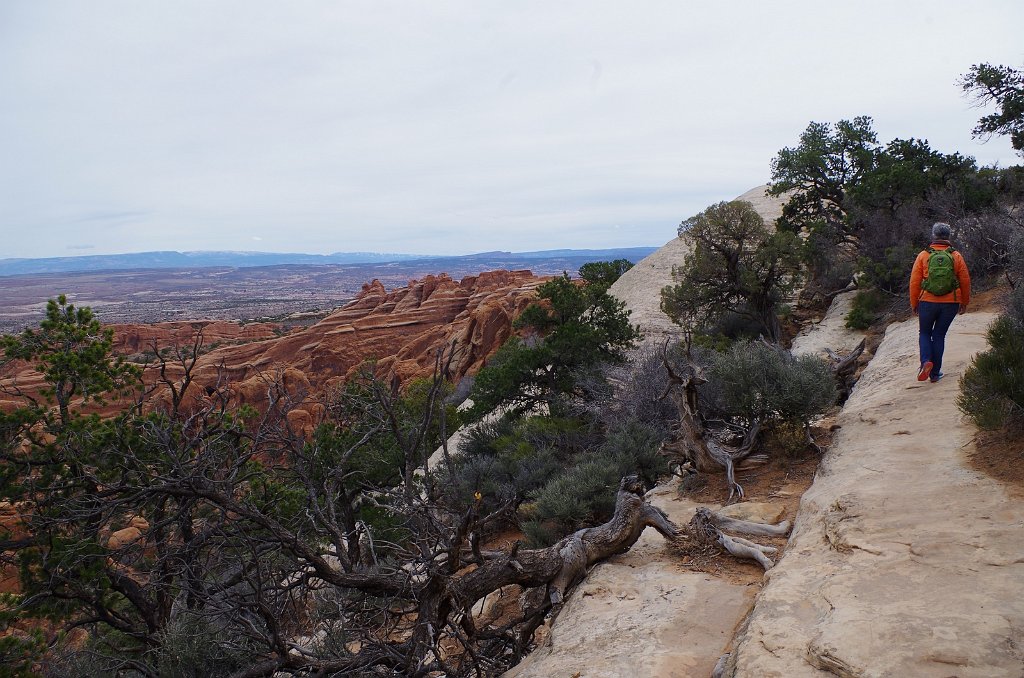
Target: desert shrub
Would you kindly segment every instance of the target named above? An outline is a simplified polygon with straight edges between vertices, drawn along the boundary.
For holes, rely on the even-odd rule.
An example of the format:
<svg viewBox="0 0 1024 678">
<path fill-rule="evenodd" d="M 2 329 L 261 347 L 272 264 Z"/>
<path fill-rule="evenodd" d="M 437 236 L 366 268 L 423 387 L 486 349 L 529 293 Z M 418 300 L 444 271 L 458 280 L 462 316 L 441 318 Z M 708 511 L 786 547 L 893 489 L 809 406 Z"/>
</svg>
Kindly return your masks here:
<svg viewBox="0 0 1024 678">
<path fill-rule="evenodd" d="M 583 462 L 552 479 L 537 494 L 530 519 L 524 522 L 523 530 L 530 542 L 537 546 L 549 545 L 578 527 L 587 524 L 599 524 L 608 518 L 614 510 L 615 496 L 621 477 L 629 473 L 631 459 L 626 455 L 606 451 L 591 455 Z"/>
<path fill-rule="evenodd" d="M 967 261 L 974 286 L 984 286 L 1002 274 L 1013 262 L 1013 253 L 1020 250 L 1014 250 L 1010 244 L 1014 233 L 1015 223 L 1010 214 L 1002 208 L 993 208 L 979 214 L 969 214 L 951 222 L 955 239 L 954 244 Z"/>
<path fill-rule="evenodd" d="M 837 394 L 834 378 L 825 362 L 814 356 L 794 356 L 784 350 L 759 342 L 738 342 L 728 352 L 704 356 L 710 363 L 707 383 L 702 388 L 701 396 L 712 409 L 729 418 L 751 421 L 757 420 L 765 424 L 776 422 L 794 422 L 805 424 L 815 416 L 824 412 L 836 402 Z"/>
<path fill-rule="evenodd" d="M 850 310 L 847 314 L 845 324 L 847 328 L 859 330 L 867 329 L 878 318 L 879 312 L 885 304 L 885 299 L 879 291 L 874 289 L 865 289 L 857 292 L 854 296 Z"/>
<path fill-rule="evenodd" d="M 660 446 L 665 437 L 665 433 L 661 427 L 656 424 L 649 424 L 638 419 L 631 419 L 610 430 L 600 449 L 621 456 L 628 457 L 628 467 L 623 474 L 637 474 L 646 487 L 653 487 L 661 477 L 668 472 L 667 459 L 660 452 Z"/>
<path fill-rule="evenodd" d="M 1016 287 L 1024 286 L 1024 229 L 1017 229 L 1010 235 L 1008 247 L 1009 253 L 1007 260 L 1007 272 Z"/>
<path fill-rule="evenodd" d="M 154 664 L 160 678 L 214 678 L 231 675 L 248 666 L 255 650 L 236 629 L 232 630 L 226 620 L 219 622 L 214 617 L 185 613 L 172 620 L 159 634 L 161 642 L 156 652 Z M 117 648 L 130 641 L 117 632 L 108 632 L 92 638 L 81 648 L 70 648 L 52 653 L 42 666 L 43 675 L 55 678 L 69 676 L 88 678 L 103 678 L 114 675 L 131 676 L 142 676 L 147 674 L 129 667 Z"/>
<path fill-rule="evenodd" d="M 593 385 L 577 405 L 576 411 L 586 418 L 598 423 L 607 433 L 634 421 L 639 421 L 663 434 L 667 434 L 672 423 L 678 416 L 671 399 L 665 397 L 669 380 L 663 361 L 661 349 L 644 348 L 635 352 L 625 364 L 603 366 L 600 377 L 591 381 Z M 670 358 L 678 351 L 678 347 L 669 347 L 668 351 Z"/>
<path fill-rule="evenodd" d="M 660 454 L 659 448 L 664 435 L 658 429 L 634 420 L 613 430 L 594 453 L 581 456 L 575 465 L 552 477 L 534 494 L 534 500 L 524 515 L 523 530 L 532 544 L 540 546 L 549 545 L 581 526 L 599 524 L 610 518 L 614 510 L 616 493 L 622 476 L 637 474 L 647 487 L 651 487 L 668 471 L 666 458 Z"/>
<path fill-rule="evenodd" d="M 797 422 L 781 422 L 770 429 L 762 444 L 762 449 L 766 450 L 770 457 L 774 459 L 791 460 L 796 460 L 805 456 L 810 448 L 808 442 L 807 433 L 804 426 Z"/>
<path fill-rule="evenodd" d="M 564 456 L 575 455 L 600 443 L 601 437 L 596 431 L 592 423 L 583 418 L 575 417 L 537 416 L 523 419 L 519 424 L 518 436 L 534 448 L 550 447 L 559 450 Z"/>
<path fill-rule="evenodd" d="M 583 451 L 599 444 L 600 440 L 588 421 L 572 418 L 538 416 L 519 419 L 504 417 L 492 422 L 482 422 L 469 430 L 453 460 L 453 470 L 441 470 L 439 483 L 448 502 L 453 505 L 464 507 L 476 501 L 475 495 L 479 491 L 484 510 L 491 511 L 510 503 L 513 509 L 532 495 Z"/>
<path fill-rule="evenodd" d="M 1024 428 L 1024 322 L 1008 314 L 997 319 L 988 330 L 987 338 L 990 349 L 976 355 L 960 380 L 961 392 L 957 400 L 958 407 L 981 428 L 992 430 L 999 429 L 1019 430 Z"/>
<path fill-rule="evenodd" d="M 192 678 L 228 676 L 249 665 L 253 649 L 224 625 L 218 627 L 216 621 L 189 614 L 184 614 L 171 622 L 163 632 L 158 664 L 161 678 Z"/>
<path fill-rule="evenodd" d="M 465 508 L 474 502 L 476 493 L 480 492 L 483 511 L 489 512 L 509 503 L 514 509 L 562 468 L 564 463 L 559 457 L 556 449 L 545 447 L 537 450 L 521 440 L 519 444 L 507 444 L 498 454 L 476 456 L 460 455 L 454 459 L 454 472 L 450 475 L 444 473 L 440 484 L 449 504 Z"/>
</svg>

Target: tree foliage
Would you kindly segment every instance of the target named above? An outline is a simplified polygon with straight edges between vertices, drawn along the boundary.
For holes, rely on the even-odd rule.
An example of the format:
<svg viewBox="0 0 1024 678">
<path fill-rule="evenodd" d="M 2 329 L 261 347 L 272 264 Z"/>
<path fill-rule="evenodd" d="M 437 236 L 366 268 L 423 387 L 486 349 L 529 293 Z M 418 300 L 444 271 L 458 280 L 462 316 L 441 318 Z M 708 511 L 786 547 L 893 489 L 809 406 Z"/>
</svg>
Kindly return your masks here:
<svg viewBox="0 0 1024 678">
<path fill-rule="evenodd" d="M 789 232 L 771 232 L 749 202 L 733 201 L 715 204 L 679 225 L 679 235 L 691 240 L 694 247 L 681 266 L 672 271 L 677 284 L 662 289 L 662 307 L 672 319 L 692 331 L 706 329 L 730 314 L 747 319 L 770 340 L 777 341 L 781 333 L 778 317 L 778 305 L 795 283 L 799 265 L 799 249 L 797 237 Z"/>
<path fill-rule="evenodd" d="M 0 348 L 3 352 L 3 361 L 20 360 L 36 363 L 47 384 L 43 394 L 49 403 L 56 403 L 61 425 L 69 425 L 71 416 L 70 409 L 72 400 L 78 396 L 87 401 L 102 403 L 106 396 L 122 394 L 126 386 L 133 384 L 139 373 L 138 368 L 118 358 L 110 358 L 113 332 L 108 328 L 104 329 L 89 308 L 76 308 L 61 294 L 57 299 L 48 300 L 45 316 L 38 329 L 27 328 L 21 335 L 0 337 Z"/>
<path fill-rule="evenodd" d="M 878 148 L 877 136 L 872 128 L 872 118 L 859 115 L 852 120 L 840 120 L 834 127 L 828 123 L 811 122 L 801 135 L 798 146 L 783 148 L 771 162 L 771 179 L 767 193 L 774 196 L 791 193 L 778 224 L 780 228 L 796 232 L 837 225 L 844 238 L 850 238 L 853 234 L 847 219 L 847 194 L 851 186 L 857 184 L 875 165 Z"/>
<path fill-rule="evenodd" d="M 515 327 L 528 333 L 526 341 L 515 336 L 506 342 L 476 378 L 471 396 L 474 402 L 472 413 L 478 418 L 502 405 L 522 412 L 539 403 L 555 406 L 557 399 L 576 393 L 579 373 L 601 363 L 622 361 L 625 350 L 633 346 L 639 335 L 638 328 L 629 323 L 629 313 L 622 302 L 609 295 L 605 283 L 610 279 L 607 270 L 588 268 L 588 275 L 593 275 L 595 282 L 580 284 L 563 275 L 538 287 L 538 302 L 530 305 L 515 322 Z"/>
<path fill-rule="evenodd" d="M 602 287 L 606 290 L 627 271 L 633 267 L 633 263 L 626 259 L 618 259 L 611 261 L 591 262 L 583 264 L 579 270 L 580 277 L 589 285 L 595 288 Z"/>
<path fill-rule="evenodd" d="M 988 138 L 996 134 L 1009 136 L 1012 146 L 1020 155 L 1024 156 L 1024 72 L 1006 66 L 983 63 L 974 65 L 961 79 L 960 83 L 964 92 L 972 96 L 979 105 L 996 104 L 997 112 L 982 117 L 972 131 L 975 138 Z"/>
<path fill-rule="evenodd" d="M 832 125 L 811 122 L 796 148 L 783 148 L 773 162 L 770 195 L 790 194 L 778 227 L 804 233 L 803 260 L 810 268 L 810 284 L 805 292 L 827 294 L 843 289 L 856 271 L 860 283 L 896 294 L 905 290 L 909 277 L 906 263 L 928 242 L 928 226 L 938 220 L 952 224 L 955 241 L 978 277 L 1000 271 L 1006 256 L 1006 239 L 1013 220 L 1006 208 L 1016 187 L 1013 172 L 978 168 L 973 157 L 938 152 L 922 139 L 895 139 L 880 147 L 871 126 L 871 118 L 862 117 Z"/>
<path fill-rule="evenodd" d="M 818 357 L 809 355 L 795 356 L 780 348 L 756 341 L 738 342 L 722 353 L 711 353 L 708 357 L 707 383 L 701 388 L 701 394 L 711 411 L 725 418 L 740 421 L 748 425 L 757 422 L 766 426 L 779 423 L 807 426 L 812 418 L 823 413 L 835 404 L 838 396 L 835 381 L 827 364 Z"/>
</svg>

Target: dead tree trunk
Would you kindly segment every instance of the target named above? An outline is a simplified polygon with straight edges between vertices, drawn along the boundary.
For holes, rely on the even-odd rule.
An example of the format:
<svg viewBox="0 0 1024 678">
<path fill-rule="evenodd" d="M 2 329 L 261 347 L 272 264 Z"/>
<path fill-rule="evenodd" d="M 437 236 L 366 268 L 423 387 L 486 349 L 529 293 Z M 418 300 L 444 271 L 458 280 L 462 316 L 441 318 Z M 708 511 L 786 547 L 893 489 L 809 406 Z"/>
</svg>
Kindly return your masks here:
<svg viewBox="0 0 1024 678">
<path fill-rule="evenodd" d="M 829 349 L 825 350 L 833 364 L 832 370 L 840 396 L 839 403 L 844 403 L 849 397 L 856 382 L 855 373 L 858 366 L 858 360 L 865 349 L 866 340 L 862 339 L 855 349 L 845 356 L 841 356 Z"/>
<path fill-rule="evenodd" d="M 477 655 L 497 658 L 510 655 L 506 668 L 518 662 L 532 640 L 533 633 L 549 613 L 557 613 L 571 588 L 581 580 L 589 567 L 611 556 L 629 550 L 646 527 L 653 527 L 667 539 L 674 540 L 680 537 L 680 529 L 659 509 L 646 502 L 642 482 L 635 476 L 627 476 L 621 481 L 612 518 L 602 525 L 579 530 L 546 549 L 519 550 L 517 545 L 508 553 L 480 551 L 477 547 L 463 552 L 463 562 L 476 568 L 463 570 L 449 581 L 442 594 L 448 598 L 446 607 L 460 616 L 460 628 L 465 637 L 464 645 Z M 474 605 L 488 595 L 510 585 L 518 585 L 525 591 L 524 604 L 519 615 L 498 627 L 477 627 L 473 612 Z"/>
<path fill-rule="evenodd" d="M 735 495 L 743 499 L 744 491 L 735 478 L 735 471 L 739 463 L 744 462 L 748 465 L 762 463 L 767 459 L 762 455 L 754 455 L 753 452 L 760 429 L 760 422 L 755 422 L 747 432 L 740 447 L 727 446 L 709 437 L 699 413 L 697 387 L 707 381 L 692 363 L 687 366 L 685 376 L 679 376 L 663 355 L 663 362 L 669 374 L 670 382 L 666 395 L 671 395 L 679 413 L 679 422 L 672 439 L 662 444 L 662 452 L 682 461 L 681 466 L 686 470 L 702 473 L 725 471 L 730 491 L 728 501 Z"/>
<path fill-rule="evenodd" d="M 688 526 L 678 527 L 661 510 L 645 501 L 643 487 L 637 476 L 628 476 L 621 481 L 613 518 L 600 526 L 581 529 L 546 549 L 520 550 L 514 547 L 510 553 L 482 552 L 478 550 L 465 560 L 476 562 L 477 567 L 456 577 L 447 588 L 462 617 L 461 628 L 467 629 L 467 640 L 473 643 L 476 653 L 498 657 L 513 639 L 517 660 L 529 643 L 534 632 L 548 613 L 556 613 L 570 590 L 583 578 L 588 568 L 609 557 L 629 550 L 646 527 L 652 527 L 675 545 L 684 547 L 690 543 L 716 543 L 735 557 L 756 560 L 766 571 L 774 564 L 766 554 L 774 553 L 774 548 L 726 534 L 725 530 L 751 535 L 780 535 L 788 533 L 789 523 L 785 522 L 773 526 L 728 518 L 700 508 Z M 477 628 L 473 618 L 473 606 L 490 593 L 514 584 L 534 591 L 522 597 L 527 601 L 520 616 L 499 628 Z"/>
</svg>

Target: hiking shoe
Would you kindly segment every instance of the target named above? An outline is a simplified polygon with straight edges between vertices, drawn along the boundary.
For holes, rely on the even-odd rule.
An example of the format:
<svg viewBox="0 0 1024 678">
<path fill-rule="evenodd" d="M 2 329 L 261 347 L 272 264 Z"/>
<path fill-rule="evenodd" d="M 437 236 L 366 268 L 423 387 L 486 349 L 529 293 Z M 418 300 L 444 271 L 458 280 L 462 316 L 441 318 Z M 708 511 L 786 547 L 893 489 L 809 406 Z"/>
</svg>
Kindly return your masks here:
<svg viewBox="0 0 1024 678">
<path fill-rule="evenodd" d="M 924 381 L 929 379 L 930 374 L 933 364 L 931 361 L 925 361 L 921 366 L 917 377 L 918 381 Z"/>
<path fill-rule="evenodd" d="M 938 373 L 931 375 L 930 379 L 931 383 L 935 383 L 942 379 L 944 377 L 944 373 L 938 372 Z"/>
</svg>

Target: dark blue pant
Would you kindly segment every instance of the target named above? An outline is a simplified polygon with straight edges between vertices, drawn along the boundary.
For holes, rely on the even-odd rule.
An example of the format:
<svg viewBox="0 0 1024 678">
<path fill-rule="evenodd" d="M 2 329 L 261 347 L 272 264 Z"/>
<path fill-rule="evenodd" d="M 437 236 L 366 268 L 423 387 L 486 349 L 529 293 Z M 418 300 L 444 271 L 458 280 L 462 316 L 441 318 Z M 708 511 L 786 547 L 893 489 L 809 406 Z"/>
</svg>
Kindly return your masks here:
<svg viewBox="0 0 1024 678">
<path fill-rule="evenodd" d="M 918 303 L 919 325 L 919 339 L 921 362 L 931 361 L 933 365 L 931 371 L 933 377 L 938 375 L 941 371 L 945 336 L 948 329 L 959 310 L 959 303 L 943 303 L 922 301 Z"/>
</svg>

